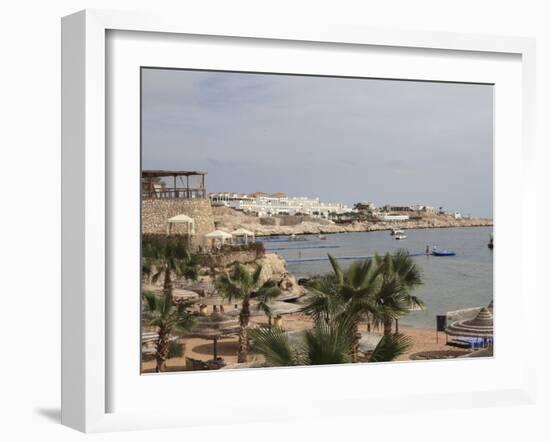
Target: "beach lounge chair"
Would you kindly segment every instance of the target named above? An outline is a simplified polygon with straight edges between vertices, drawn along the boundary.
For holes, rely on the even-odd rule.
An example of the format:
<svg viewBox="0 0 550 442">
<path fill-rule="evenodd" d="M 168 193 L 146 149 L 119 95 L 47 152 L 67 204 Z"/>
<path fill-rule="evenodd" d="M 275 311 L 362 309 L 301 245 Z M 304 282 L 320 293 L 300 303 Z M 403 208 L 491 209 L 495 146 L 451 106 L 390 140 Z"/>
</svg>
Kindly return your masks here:
<svg viewBox="0 0 550 442">
<path fill-rule="evenodd" d="M 207 370 L 209 369 L 208 365 L 204 362 L 200 360 L 191 358 L 190 357 L 186 357 L 186 369 L 191 371 L 198 370 Z"/>
<path fill-rule="evenodd" d="M 450 340 L 448 340 L 447 345 L 462 348 L 471 348 L 471 347 L 470 343 L 466 342 L 463 340 L 459 338 L 454 338 Z"/>
<path fill-rule="evenodd" d="M 462 348 L 472 348 L 472 349 L 485 347 L 488 344 L 492 344 L 492 339 L 488 338 L 484 339 L 485 338 L 467 337 L 458 337 L 448 341 L 448 345 L 450 345 Z"/>
</svg>

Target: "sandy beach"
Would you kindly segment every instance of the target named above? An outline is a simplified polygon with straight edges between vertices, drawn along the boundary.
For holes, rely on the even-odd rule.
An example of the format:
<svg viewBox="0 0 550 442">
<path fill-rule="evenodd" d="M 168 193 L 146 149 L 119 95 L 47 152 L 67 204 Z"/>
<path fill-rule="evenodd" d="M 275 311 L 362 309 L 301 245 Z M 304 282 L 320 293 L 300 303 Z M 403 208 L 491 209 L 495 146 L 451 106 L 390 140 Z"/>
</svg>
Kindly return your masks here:
<svg viewBox="0 0 550 442">
<path fill-rule="evenodd" d="M 412 338 L 413 343 L 410 349 L 396 360 L 413 360 L 415 354 L 420 352 L 449 351 L 457 354 L 468 352 L 445 344 L 445 333 L 439 332 L 437 342 L 435 329 L 430 329 L 399 325 L 399 332 Z M 212 358 L 213 352 L 213 346 L 212 341 L 198 338 L 183 338 L 178 341 L 185 344 L 185 352 L 184 357 L 168 359 L 167 364 L 168 371 L 186 371 L 184 358 L 188 357 L 205 361 Z M 218 342 L 218 354 L 229 364 L 237 362 L 237 337 L 232 337 Z M 284 316 L 284 330 L 298 330 L 311 327 L 312 321 L 305 314 L 295 313 Z M 154 372 L 155 360 L 142 362 L 142 369 L 144 373 Z M 263 357 L 252 352 L 249 356 L 249 362 L 263 362 Z M 258 318 L 253 318 L 250 325 L 266 323 Z M 361 325 L 360 330 L 365 331 L 367 325 Z"/>
</svg>

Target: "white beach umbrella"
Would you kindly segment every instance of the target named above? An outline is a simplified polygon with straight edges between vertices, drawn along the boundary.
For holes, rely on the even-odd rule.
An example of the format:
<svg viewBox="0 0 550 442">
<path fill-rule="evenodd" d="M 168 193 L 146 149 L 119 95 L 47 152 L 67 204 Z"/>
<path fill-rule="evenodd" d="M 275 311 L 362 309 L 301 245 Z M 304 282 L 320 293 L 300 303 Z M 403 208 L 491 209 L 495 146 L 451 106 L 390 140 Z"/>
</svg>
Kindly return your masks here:
<svg viewBox="0 0 550 442">
<path fill-rule="evenodd" d="M 248 230 L 243 228 L 239 228 L 230 233 L 236 237 L 244 237 L 245 243 L 248 243 L 248 238 L 254 238 L 255 236 L 254 232 Z"/>
<path fill-rule="evenodd" d="M 244 235 L 250 236 L 254 236 L 254 232 L 248 230 L 243 228 L 240 228 L 235 230 L 230 234 L 237 236 L 246 236 Z"/>
<path fill-rule="evenodd" d="M 195 233 L 194 220 L 190 217 L 184 214 L 180 214 L 175 216 L 168 219 L 167 222 L 167 234 L 171 233 L 172 226 L 175 224 L 187 224 L 187 233 L 191 235 Z"/>
<path fill-rule="evenodd" d="M 232 239 L 233 236 L 231 234 L 221 230 L 215 230 L 205 235 L 205 237 L 212 240 L 212 241 L 219 240 L 221 244 L 223 244 L 228 240 Z"/>
<path fill-rule="evenodd" d="M 221 230 L 215 230 L 205 235 L 205 237 L 212 239 L 228 239 L 233 238 L 231 234 Z"/>
</svg>

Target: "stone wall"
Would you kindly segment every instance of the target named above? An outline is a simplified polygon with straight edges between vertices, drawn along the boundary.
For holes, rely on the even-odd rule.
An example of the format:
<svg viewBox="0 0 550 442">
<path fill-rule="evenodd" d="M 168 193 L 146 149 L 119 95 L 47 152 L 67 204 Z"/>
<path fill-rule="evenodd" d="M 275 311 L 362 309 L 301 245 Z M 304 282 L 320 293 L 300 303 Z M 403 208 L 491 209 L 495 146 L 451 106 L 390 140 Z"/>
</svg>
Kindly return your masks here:
<svg viewBox="0 0 550 442">
<path fill-rule="evenodd" d="M 165 233 L 168 219 L 177 215 L 184 214 L 192 218 L 195 224 L 195 235 L 199 237 L 214 230 L 214 220 L 210 200 L 201 198 L 191 199 L 177 199 L 142 199 L 142 229 L 143 233 Z M 185 225 L 180 225 L 174 224 L 173 233 L 184 233 Z"/>
</svg>

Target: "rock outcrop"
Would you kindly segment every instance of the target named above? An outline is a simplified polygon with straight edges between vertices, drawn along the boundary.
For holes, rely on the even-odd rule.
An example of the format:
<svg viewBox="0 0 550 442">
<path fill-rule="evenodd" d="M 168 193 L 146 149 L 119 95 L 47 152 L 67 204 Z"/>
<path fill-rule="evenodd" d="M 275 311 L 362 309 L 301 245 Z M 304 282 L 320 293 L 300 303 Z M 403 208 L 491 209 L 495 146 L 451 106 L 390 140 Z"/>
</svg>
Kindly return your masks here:
<svg viewBox="0 0 550 442">
<path fill-rule="evenodd" d="M 256 263 L 262 266 L 262 271 L 260 274 L 260 283 L 262 284 L 269 280 L 276 281 L 283 294 L 302 295 L 306 292 L 304 288 L 299 285 L 294 275 L 288 272 L 286 268 L 286 261 L 280 256 L 276 254 L 266 254 L 263 258 L 259 259 Z"/>
</svg>

